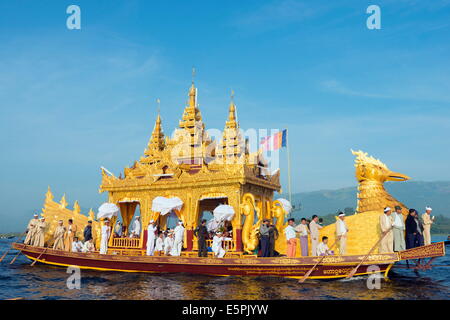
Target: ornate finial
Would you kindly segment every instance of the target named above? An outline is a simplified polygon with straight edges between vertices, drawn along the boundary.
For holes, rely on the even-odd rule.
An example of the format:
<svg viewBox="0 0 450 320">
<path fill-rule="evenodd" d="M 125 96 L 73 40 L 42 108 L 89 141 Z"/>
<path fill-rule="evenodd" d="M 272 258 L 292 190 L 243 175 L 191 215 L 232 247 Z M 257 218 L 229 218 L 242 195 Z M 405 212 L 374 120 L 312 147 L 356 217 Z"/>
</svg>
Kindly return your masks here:
<svg viewBox="0 0 450 320">
<path fill-rule="evenodd" d="M 192 84 L 194 84 L 194 83 L 196 72 L 194 65 L 192 68 Z"/>
<path fill-rule="evenodd" d="M 79 214 L 81 211 L 81 209 L 77 200 L 76 200 L 74 204 L 73 211 L 74 213 Z"/>
<path fill-rule="evenodd" d="M 158 107 L 157 112 L 158 110 L 158 116 L 160 113 L 160 100 L 158 97 L 157 101 Z"/>
<path fill-rule="evenodd" d="M 62 209 L 66 208 L 68 204 L 65 197 L 65 194 L 64 194 L 61 199 L 60 202 L 60 206 Z"/>
<path fill-rule="evenodd" d="M 231 89 L 231 101 L 234 102 L 234 95 L 235 93 L 233 89 Z"/>
<path fill-rule="evenodd" d="M 95 214 L 92 209 L 93 208 L 91 208 L 88 213 L 88 216 L 91 221 L 94 221 L 95 219 Z"/>
<path fill-rule="evenodd" d="M 50 201 L 53 200 L 53 195 L 51 191 L 50 186 L 48 186 L 48 189 L 46 195 L 46 201 Z"/>
</svg>

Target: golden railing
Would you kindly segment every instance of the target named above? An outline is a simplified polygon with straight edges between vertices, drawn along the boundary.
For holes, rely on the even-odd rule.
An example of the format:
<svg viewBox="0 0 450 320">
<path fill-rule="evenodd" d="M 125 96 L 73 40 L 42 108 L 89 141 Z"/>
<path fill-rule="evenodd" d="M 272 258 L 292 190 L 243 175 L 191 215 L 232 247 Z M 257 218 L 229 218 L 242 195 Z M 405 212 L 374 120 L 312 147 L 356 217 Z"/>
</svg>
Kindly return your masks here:
<svg viewBox="0 0 450 320">
<path fill-rule="evenodd" d="M 139 238 L 113 238 L 110 247 L 127 248 L 141 248 L 141 243 Z"/>
<path fill-rule="evenodd" d="M 234 240 L 223 240 L 222 243 L 222 247 L 227 251 L 235 251 L 236 245 L 236 241 Z M 207 247 L 212 247 L 213 240 L 206 240 Z"/>
</svg>

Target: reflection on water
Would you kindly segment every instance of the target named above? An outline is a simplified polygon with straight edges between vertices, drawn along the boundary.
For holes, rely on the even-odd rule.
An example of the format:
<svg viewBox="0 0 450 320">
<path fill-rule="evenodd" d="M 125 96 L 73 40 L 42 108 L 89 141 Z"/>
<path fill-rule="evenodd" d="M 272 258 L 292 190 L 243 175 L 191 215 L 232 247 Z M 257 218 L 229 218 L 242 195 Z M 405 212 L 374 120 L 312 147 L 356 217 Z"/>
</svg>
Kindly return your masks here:
<svg viewBox="0 0 450 320">
<path fill-rule="evenodd" d="M 217 277 L 198 275 L 105 272 L 85 270 L 81 271 L 81 289 L 69 290 L 65 284 L 70 274 L 66 273 L 67 269 L 36 264 L 31 268 L 30 261 L 21 255 L 12 266 L 8 264 L 16 253 L 12 251 L 0 265 L 0 299 L 22 298 L 29 299 L 146 299 L 192 299 L 196 300 L 235 299 L 241 300 L 254 299 L 305 299 L 309 300 L 316 299 L 450 299 L 450 268 L 433 268 L 432 270 L 415 272 L 411 270 L 397 269 L 391 271 L 389 281 L 381 279 L 381 289 L 369 290 L 366 285 L 367 277 L 358 277 L 348 280 L 310 280 L 301 285 L 294 279 L 271 277 Z M 450 257 L 448 253 L 446 257 L 436 259 L 435 264 L 450 265 Z M 0 252 L 2 253 L 8 248 L 10 241 L 1 239 Z"/>
</svg>

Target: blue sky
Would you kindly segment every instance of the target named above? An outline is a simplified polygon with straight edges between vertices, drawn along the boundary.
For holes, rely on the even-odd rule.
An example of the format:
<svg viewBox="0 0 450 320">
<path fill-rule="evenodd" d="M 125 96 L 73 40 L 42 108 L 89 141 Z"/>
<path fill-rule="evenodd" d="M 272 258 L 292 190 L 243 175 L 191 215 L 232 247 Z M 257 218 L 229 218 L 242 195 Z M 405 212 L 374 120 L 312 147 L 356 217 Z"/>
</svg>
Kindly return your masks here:
<svg viewBox="0 0 450 320">
<path fill-rule="evenodd" d="M 418 1 L 409 0 L 383 1 L 297 1 L 291 0 L 269 1 L 112 1 L 46 1 L 0 0 L 0 145 L 2 149 L 0 191 L 2 203 L 0 232 L 20 230 L 34 210 L 41 209 L 46 189 L 49 184 L 58 200 L 65 192 L 71 207 L 78 199 L 82 208 L 97 207 L 106 197 L 98 193 L 101 165 L 117 174 L 141 155 L 151 133 L 156 115 L 156 99 L 161 98 L 161 112 L 165 132 L 171 132 L 181 116 L 191 78 L 191 67 L 196 66 L 200 108 L 207 128 L 223 128 L 232 87 L 242 128 L 289 128 L 291 145 L 293 192 L 355 186 L 353 159 L 350 148 L 364 150 L 386 162 L 391 169 L 408 175 L 417 180 L 450 180 L 450 143 L 448 138 L 450 126 L 450 0 Z M 81 7 L 81 30 L 68 30 L 66 9 L 71 3 Z M 381 7 L 381 30 L 368 30 L 366 9 L 371 3 Z M 287 190 L 286 169 L 282 173 L 283 184 Z M 280 165 L 285 169 L 285 151 Z"/>
</svg>

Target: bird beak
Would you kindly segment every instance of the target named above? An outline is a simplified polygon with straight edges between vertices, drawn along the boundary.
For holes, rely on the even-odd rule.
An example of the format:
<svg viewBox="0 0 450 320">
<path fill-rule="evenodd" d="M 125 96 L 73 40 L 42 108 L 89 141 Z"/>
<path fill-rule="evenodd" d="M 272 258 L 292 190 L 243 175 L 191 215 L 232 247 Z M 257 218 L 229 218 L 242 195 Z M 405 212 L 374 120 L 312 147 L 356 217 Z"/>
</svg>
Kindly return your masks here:
<svg viewBox="0 0 450 320">
<path fill-rule="evenodd" d="M 403 181 L 410 180 L 410 177 L 407 176 L 400 173 L 394 172 L 390 172 L 387 179 L 389 181 Z"/>
</svg>

